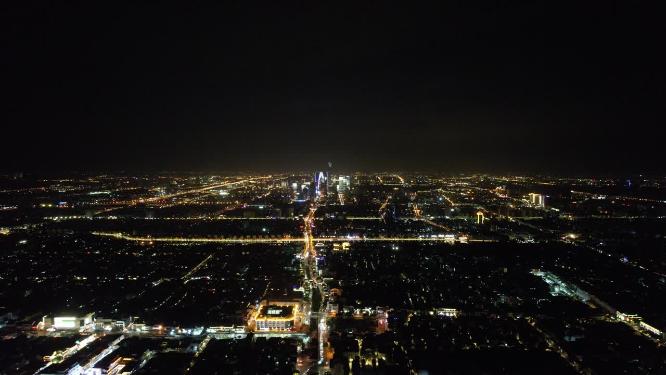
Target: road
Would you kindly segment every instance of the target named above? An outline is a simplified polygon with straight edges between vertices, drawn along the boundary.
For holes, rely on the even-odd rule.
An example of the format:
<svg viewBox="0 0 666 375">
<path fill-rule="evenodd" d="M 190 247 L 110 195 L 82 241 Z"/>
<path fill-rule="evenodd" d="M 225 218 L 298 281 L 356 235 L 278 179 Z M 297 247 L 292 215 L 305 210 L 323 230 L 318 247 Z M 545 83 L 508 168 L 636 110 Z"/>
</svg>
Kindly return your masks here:
<svg viewBox="0 0 666 375">
<path fill-rule="evenodd" d="M 195 243 L 234 243 L 238 244 L 267 243 L 275 244 L 303 242 L 305 238 L 297 237 L 275 237 L 253 238 L 216 238 L 194 237 L 166 237 L 134 236 L 116 232 L 91 232 L 92 235 L 109 237 L 121 240 L 150 243 L 151 242 Z M 312 237 L 310 233 L 306 241 L 307 243 L 326 242 L 451 242 L 444 237 L 350 237 L 346 236 L 326 237 Z M 469 239 L 468 242 L 497 242 L 497 240 L 473 239 Z M 308 251 L 311 255 L 314 251 Z"/>
<path fill-rule="evenodd" d="M 167 195 L 133 200 L 125 203 L 126 204 L 104 209 L 95 213 L 95 216 L 111 212 L 123 208 L 135 206 L 140 204 L 160 202 L 186 195 L 195 194 L 206 193 L 213 189 L 226 188 L 247 183 L 271 178 L 273 176 L 266 176 L 264 177 L 259 177 L 251 178 L 230 182 L 219 183 L 205 186 L 200 188 L 192 189 L 179 192 Z"/>
<path fill-rule="evenodd" d="M 309 299 L 311 320 L 315 320 L 316 323 L 310 325 L 310 329 L 313 334 L 317 336 L 317 342 L 318 346 L 316 349 L 318 353 L 317 362 L 318 372 L 323 373 L 327 367 L 324 350 L 327 339 L 328 328 L 326 318 L 326 311 L 328 300 L 327 289 L 324 281 L 319 275 L 317 260 L 317 251 L 315 245 L 315 239 L 312 232 L 315 221 L 315 215 L 317 208 L 317 202 L 314 202 L 308 213 L 304 218 L 304 224 L 303 235 L 304 247 L 301 256 L 305 279 L 304 283 L 309 284 L 313 291 Z M 317 307 L 313 302 L 315 299 L 315 293 L 318 294 L 317 301 Z M 316 311 L 311 310 L 316 307 Z"/>
</svg>

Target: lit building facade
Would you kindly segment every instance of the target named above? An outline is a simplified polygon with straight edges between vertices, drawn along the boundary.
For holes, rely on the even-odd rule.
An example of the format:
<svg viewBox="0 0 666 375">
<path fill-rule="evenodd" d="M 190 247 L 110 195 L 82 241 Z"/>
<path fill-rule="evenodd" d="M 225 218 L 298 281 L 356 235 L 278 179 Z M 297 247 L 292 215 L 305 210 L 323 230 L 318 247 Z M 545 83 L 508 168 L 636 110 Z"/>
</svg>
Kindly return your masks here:
<svg viewBox="0 0 666 375">
<path fill-rule="evenodd" d="M 531 193 L 529 194 L 529 198 L 530 204 L 531 204 L 536 207 L 543 208 L 545 208 L 545 195 L 536 193 Z"/>
<path fill-rule="evenodd" d="M 328 193 L 329 174 L 325 171 L 320 171 L 315 173 L 314 180 L 314 188 L 313 190 L 315 199 L 321 197 L 326 197 Z"/>
<path fill-rule="evenodd" d="M 300 326 L 302 312 L 300 302 L 290 301 L 271 301 L 263 300 L 260 304 L 253 318 L 255 329 L 257 331 L 288 331 L 296 329 Z"/>
<path fill-rule="evenodd" d="M 338 179 L 337 188 L 337 192 L 340 194 L 345 194 L 349 192 L 351 183 L 351 179 L 350 176 L 339 176 Z"/>
<path fill-rule="evenodd" d="M 56 317 L 44 316 L 38 326 L 41 329 L 68 330 L 78 330 L 90 327 L 92 328 L 94 321 L 94 313 L 87 313 L 89 314 L 77 315 L 55 316 Z"/>
</svg>

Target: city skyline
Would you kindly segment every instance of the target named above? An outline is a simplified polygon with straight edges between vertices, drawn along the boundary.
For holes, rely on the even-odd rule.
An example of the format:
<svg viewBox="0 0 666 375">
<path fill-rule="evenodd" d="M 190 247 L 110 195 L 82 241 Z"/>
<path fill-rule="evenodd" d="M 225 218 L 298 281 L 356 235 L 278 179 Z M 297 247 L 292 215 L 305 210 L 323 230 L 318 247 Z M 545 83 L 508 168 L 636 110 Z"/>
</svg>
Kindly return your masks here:
<svg viewBox="0 0 666 375">
<path fill-rule="evenodd" d="M 0 10 L 0 250 L 0 375 L 393 375 L 619 375 L 666 374 L 666 304 L 666 245 L 666 167 L 663 148 L 666 132 L 666 54 L 662 45 L 666 30 L 660 3 L 627 1 L 407 2 L 362 1 L 240 2 L 50 1 L 8 1 Z"/>
<path fill-rule="evenodd" d="M 665 259 L 666 178 L 583 178 L 503 175 L 443 175 L 408 172 L 340 174 L 327 166 L 318 170 L 280 174 L 128 174 L 29 176 L 0 176 L 0 368 L 0 372 L 43 375 L 148 374 L 275 374 L 370 375 L 404 373 L 460 374 L 569 374 L 662 373 L 666 368 L 666 305 L 655 303 L 666 296 Z"/>
</svg>

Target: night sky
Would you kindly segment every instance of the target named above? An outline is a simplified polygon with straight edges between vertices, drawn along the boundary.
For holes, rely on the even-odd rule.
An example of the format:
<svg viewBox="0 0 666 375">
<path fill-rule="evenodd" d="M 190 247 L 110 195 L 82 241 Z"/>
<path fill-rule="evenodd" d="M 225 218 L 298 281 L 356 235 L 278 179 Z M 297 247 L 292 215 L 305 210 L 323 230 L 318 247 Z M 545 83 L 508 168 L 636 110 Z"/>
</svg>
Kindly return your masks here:
<svg viewBox="0 0 666 375">
<path fill-rule="evenodd" d="M 338 170 L 394 170 L 507 173 L 666 173 L 664 151 L 666 90 L 664 46 L 664 12 L 644 2 L 585 1 L 536 3 L 531 1 L 472 6 L 470 1 L 435 5 L 393 6 L 381 1 L 329 2 L 312 1 L 259 3 L 229 2 L 214 6 L 187 0 L 176 6 L 99 1 L 70 2 L 48 1 L 18 1 L 3 5 L 1 22 L 2 116 L 0 171 L 149 171 L 172 170 L 221 171 L 275 171 L 317 169 L 332 160 Z"/>
</svg>

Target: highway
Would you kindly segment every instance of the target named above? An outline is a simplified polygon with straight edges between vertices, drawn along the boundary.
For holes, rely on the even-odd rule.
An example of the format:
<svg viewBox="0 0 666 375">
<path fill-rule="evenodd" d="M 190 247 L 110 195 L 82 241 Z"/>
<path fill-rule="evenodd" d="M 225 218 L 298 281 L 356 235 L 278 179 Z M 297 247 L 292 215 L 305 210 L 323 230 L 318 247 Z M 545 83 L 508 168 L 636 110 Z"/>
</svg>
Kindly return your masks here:
<svg viewBox="0 0 666 375">
<path fill-rule="evenodd" d="M 205 193 L 211 190 L 226 187 L 231 187 L 237 185 L 271 178 L 273 176 L 267 176 L 250 178 L 231 182 L 227 182 L 209 185 L 199 188 L 187 190 L 171 194 L 161 196 L 132 200 L 123 205 L 112 207 L 96 212 L 95 216 L 102 214 L 111 212 L 116 210 L 141 204 L 158 202 L 167 200 L 186 195 L 192 194 Z"/>
<path fill-rule="evenodd" d="M 310 327 L 311 331 L 317 335 L 317 345 L 318 359 L 317 366 L 320 373 L 324 373 L 328 366 L 325 362 L 325 355 L 324 350 L 327 339 L 328 328 L 326 318 L 326 312 L 328 300 L 327 289 L 324 281 L 319 275 L 317 260 L 317 252 L 314 243 L 319 240 L 313 237 L 312 231 L 315 221 L 315 215 L 317 208 L 317 202 L 315 202 L 304 219 L 304 235 L 303 239 L 304 243 L 304 248 L 301 256 L 305 279 L 304 282 L 309 284 L 314 287 L 319 295 L 319 305 L 316 312 L 310 311 L 311 317 L 316 319 L 316 324 Z M 310 300 L 310 310 L 312 307 L 313 296 L 311 292 Z"/>
<path fill-rule="evenodd" d="M 182 281 L 188 281 L 189 278 L 193 275 L 209 261 L 214 257 L 214 253 L 211 253 L 211 254 L 194 267 L 180 279 L 184 280 Z"/>
<path fill-rule="evenodd" d="M 304 238 L 294 237 L 281 237 L 273 238 L 269 237 L 261 238 L 217 238 L 195 237 L 163 237 L 141 236 L 134 236 L 118 232 L 90 232 L 94 235 L 107 237 L 122 240 L 148 243 L 153 242 L 190 243 L 213 243 L 246 244 L 260 243 L 269 244 L 301 243 L 332 242 L 451 242 L 451 240 L 446 238 L 437 236 L 425 237 L 355 237 L 349 236 L 321 237 L 317 238 L 313 237 Z M 497 242 L 497 240 L 485 239 L 468 239 L 468 242 Z M 314 251 L 308 251 L 311 255 Z M 304 250 L 303 255 L 306 255 Z"/>
</svg>

